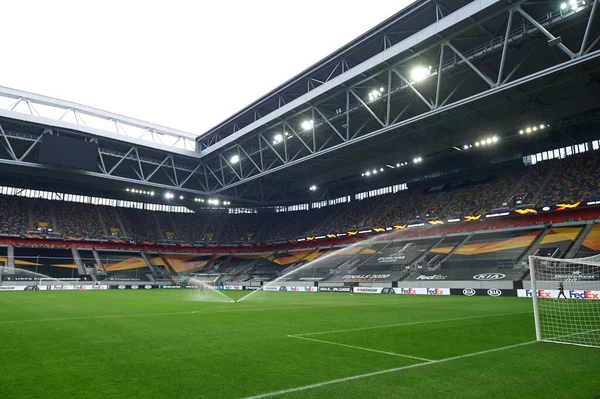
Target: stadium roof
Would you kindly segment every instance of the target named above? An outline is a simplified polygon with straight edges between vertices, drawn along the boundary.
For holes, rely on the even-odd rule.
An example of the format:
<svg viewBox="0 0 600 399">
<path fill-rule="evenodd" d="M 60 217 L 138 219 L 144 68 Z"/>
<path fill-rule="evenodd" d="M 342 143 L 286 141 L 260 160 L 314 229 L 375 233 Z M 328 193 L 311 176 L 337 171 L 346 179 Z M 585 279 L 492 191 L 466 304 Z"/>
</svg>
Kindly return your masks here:
<svg viewBox="0 0 600 399">
<path fill-rule="evenodd" d="M 97 182 L 123 188 L 134 184 L 198 195 L 229 198 L 236 204 L 278 203 L 334 197 L 394 182 L 400 183 L 456 165 L 484 166 L 503 157 L 587 139 L 595 133 L 587 127 L 597 119 L 600 27 L 590 18 L 598 14 L 596 3 L 577 1 L 565 9 L 556 1 L 422 1 L 415 3 L 216 127 L 198 139 L 199 151 L 176 149 L 156 143 L 140 143 L 139 138 L 102 134 L 80 125 L 53 123 L 27 115 L 5 112 L 0 114 L 5 140 L 21 147 L 21 155 L 0 149 L 0 163 L 32 170 L 50 169 L 31 160 L 40 135 L 48 130 L 94 138 L 101 145 L 97 171 L 75 173 Z M 552 128 L 534 138 L 517 134 L 527 124 L 550 124 Z M 499 139 L 497 145 L 466 152 L 464 146 L 495 136 Z M 360 174 L 375 168 L 387 168 L 385 173 L 367 177 Z M 77 119 L 80 108 L 64 106 Z M 141 124 L 152 136 L 156 128 Z M 115 115 L 119 125 L 128 121 Z M 29 107 L 26 95 L 20 102 Z M 394 165 L 409 162 L 404 168 Z M 423 158 L 416 165 L 413 158 Z M 314 184 L 319 190 L 308 190 Z"/>
</svg>

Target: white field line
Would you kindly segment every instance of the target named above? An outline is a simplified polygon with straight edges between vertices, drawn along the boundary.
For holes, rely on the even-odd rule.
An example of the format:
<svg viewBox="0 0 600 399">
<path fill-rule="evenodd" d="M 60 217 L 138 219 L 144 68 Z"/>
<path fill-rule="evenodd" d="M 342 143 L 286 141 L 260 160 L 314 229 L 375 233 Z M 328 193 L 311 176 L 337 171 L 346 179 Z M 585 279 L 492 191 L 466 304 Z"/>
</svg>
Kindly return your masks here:
<svg viewBox="0 0 600 399">
<path fill-rule="evenodd" d="M 346 332 L 367 330 L 376 329 L 404 326 L 426 324 L 445 322 L 466 320 L 473 319 L 495 317 L 515 315 L 532 313 L 532 311 L 528 311 L 524 312 L 519 312 L 495 314 L 463 317 L 432 320 L 419 321 L 403 323 L 375 326 L 336 330 L 332 330 L 288 335 L 290 337 L 296 338 L 300 337 Z"/>
<path fill-rule="evenodd" d="M 437 360 L 429 361 L 421 363 L 389 369 L 363 374 L 331 380 L 313 384 L 256 395 L 243 398 L 244 399 L 257 399 L 278 396 L 290 393 L 300 392 L 325 386 L 365 378 L 392 373 L 409 369 L 447 362 L 486 354 L 514 348 L 532 344 L 538 341 L 531 341 L 497 348 L 473 353 Z"/>
<path fill-rule="evenodd" d="M 384 354 L 388 355 L 401 357 L 413 359 L 423 361 L 430 362 L 434 360 L 419 357 L 391 352 L 383 351 L 369 348 L 350 345 L 334 342 L 309 338 L 298 336 L 289 336 L 287 337 L 305 340 L 315 342 L 322 343 L 344 347 L 366 351 Z"/>
</svg>

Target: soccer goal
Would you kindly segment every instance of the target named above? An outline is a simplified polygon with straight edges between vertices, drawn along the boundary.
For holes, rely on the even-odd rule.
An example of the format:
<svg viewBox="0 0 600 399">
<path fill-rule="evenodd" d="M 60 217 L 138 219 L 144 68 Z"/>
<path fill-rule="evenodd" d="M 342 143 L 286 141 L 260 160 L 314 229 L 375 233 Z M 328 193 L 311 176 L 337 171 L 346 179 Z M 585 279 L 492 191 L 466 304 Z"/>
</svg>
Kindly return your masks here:
<svg viewBox="0 0 600 399">
<path fill-rule="evenodd" d="M 571 259 L 559 259 L 531 256 L 529 258 L 532 297 L 537 341 L 542 341 L 594 347 L 600 348 L 600 255 L 591 257 Z"/>
</svg>

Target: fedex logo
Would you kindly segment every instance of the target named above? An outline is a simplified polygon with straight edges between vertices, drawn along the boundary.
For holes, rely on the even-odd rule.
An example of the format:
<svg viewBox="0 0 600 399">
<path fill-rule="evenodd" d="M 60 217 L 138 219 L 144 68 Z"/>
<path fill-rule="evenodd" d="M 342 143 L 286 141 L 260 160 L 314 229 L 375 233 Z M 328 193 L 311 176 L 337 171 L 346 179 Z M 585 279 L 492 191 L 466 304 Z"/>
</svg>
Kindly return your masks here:
<svg viewBox="0 0 600 399">
<path fill-rule="evenodd" d="M 569 298 L 580 299 L 596 299 L 596 300 L 600 299 L 599 297 L 599 293 L 588 290 L 582 291 L 578 291 L 570 290 L 569 293 Z"/>
<path fill-rule="evenodd" d="M 415 295 L 416 294 L 416 290 L 412 288 L 402 288 L 401 290 L 401 294 Z"/>
<path fill-rule="evenodd" d="M 543 290 L 537 290 L 537 297 L 540 298 L 551 298 L 551 291 L 545 290 L 541 289 Z M 528 289 L 526 291 L 526 297 L 532 297 L 532 290 Z"/>
<path fill-rule="evenodd" d="M 428 288 L 427 291 L 427 295 L 444 295 L 444 291 L 443 290 L 438 288 L 432 289 Z"/>
</svg>

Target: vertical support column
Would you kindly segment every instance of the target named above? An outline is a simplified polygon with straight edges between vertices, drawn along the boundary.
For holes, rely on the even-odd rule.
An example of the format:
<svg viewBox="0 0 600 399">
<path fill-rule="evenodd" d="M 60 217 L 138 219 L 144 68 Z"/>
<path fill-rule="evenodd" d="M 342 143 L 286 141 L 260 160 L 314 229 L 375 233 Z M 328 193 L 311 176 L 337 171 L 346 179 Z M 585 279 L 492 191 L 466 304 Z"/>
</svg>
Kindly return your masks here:
<svg viewBox="0 0 600 399">
<path fill-rule="evenodd" d="M 537 284 L 535 272 L 535 261 L 533 256 L 529 256 L 529 265 L 531 282 L 531 286 L 533 306 L 534 316 L 536 335 L 536 340 L 541 341 L 542 339 L 539 314 L 539 309 L 537 291 Z"/>
<path fill-rule="evenodd" d="M 15 265 L 14 258 L 14 247 L 12 244 L 8 246 L 7 251 L 7 266 L 8 270 L 6 271 L 10 274 L 14 274 L 14 269 Z"/>
</svg>

